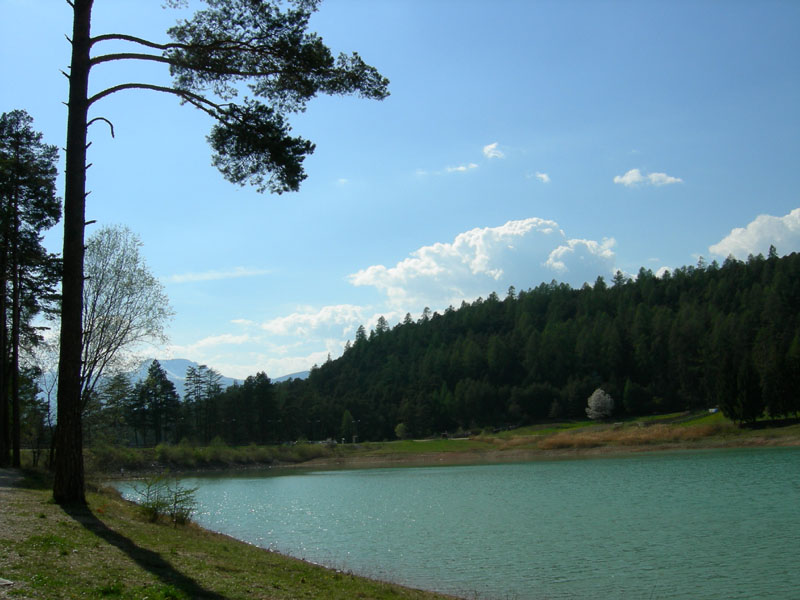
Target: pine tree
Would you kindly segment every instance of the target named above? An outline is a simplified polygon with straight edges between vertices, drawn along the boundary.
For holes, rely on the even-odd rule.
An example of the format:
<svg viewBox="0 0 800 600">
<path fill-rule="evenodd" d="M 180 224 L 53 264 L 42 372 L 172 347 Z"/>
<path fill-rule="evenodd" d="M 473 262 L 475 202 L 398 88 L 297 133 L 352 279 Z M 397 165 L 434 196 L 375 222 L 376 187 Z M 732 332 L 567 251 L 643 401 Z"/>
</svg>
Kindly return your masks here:
<svg viewBox="0 0 800 600">
<path fill-rule="evenodd" d="M 38 341 L 38 334 L 28 326 L 34 316 L 51 305 L 55 298 L 55 287 L 59 272 L 59 261 L 42 247 L 43 232 L 57 223 L 61 215 L 60 203 L 55 192 L 56 165 L 58 156 L 56 147 L 44 144 L 41 134 L 32 129 L 33 119 L 23 110 L 0 114 L 0 465 L 8 464 L 9 450 L 13 450 L 13 466 L 20 465 L 20 349 L 22 344 L 33 345 Z M 9 412 L 9 391 L 11 408 Z"/>
<path fill-rule="evenodd" d="M 356 54 L 334 56 L 317 35 L 306 31 L 317 0 L 294 0 L 284 12 L 278 1 L 207 0 L 207 7 L 169 30 L 172 42 L 163 44 L 121 33 L 91 35 L 92 0 L 69 0 L 73 13 L 72 51 L 69 81 L 64 207 L 64 269 L 58 399 L 58 427 L 54 498 L 60 504 L 85 504 L 80 405 L 81 328 L 88 127 L 93 123 L 108 120 L 98 116 L 90 119 L 89 112 L 104 98 L 128 90 L 143 90 L 169 94 L 207 114 L 216 122 L 208 138 L 214 153 L 213 162 L 229 181 L 279 193 L 297 190 L 305 175 L 302 162 L 315 148 L 310 141 L 291 135 L 287 117 L 302 110 L 316 94 L 356 94 L 366 98 L 382 99 L 388 95 L 388 81 Z M 89 95 L 89 80 L 92 69 L 100 64 L 123 64 L 127 61 L 166 64 L 175 78 L 172 87 L 131 80 Z M 92 53 L 108 43 L 132 45 L 131 52 Z M 233 103 L 239 87 L 247 87 L 252 96 Z M 189 0 L 166 0 L 169 6 L 186 6 Z"/>
</svg>

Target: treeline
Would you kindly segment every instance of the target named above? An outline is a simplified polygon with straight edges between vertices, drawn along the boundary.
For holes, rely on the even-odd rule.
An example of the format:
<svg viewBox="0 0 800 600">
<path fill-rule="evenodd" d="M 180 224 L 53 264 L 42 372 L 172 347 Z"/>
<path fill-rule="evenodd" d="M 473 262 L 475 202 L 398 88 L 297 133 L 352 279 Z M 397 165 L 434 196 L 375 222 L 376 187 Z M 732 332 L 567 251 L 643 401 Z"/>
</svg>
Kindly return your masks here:
<svg viewBox="0 0 800 600">
<path fill-rule="evenodd" d="M 391 329 L 381 324 L 367 336 L 362 328 L 341 358 L 313 370 L 308 380 L 278 384 L 280 405 L 301 406 L 312 422 L 320 421 L 325 435 L 340 433 L 342 417 L 347 410 L 355 418 L 357 433 L 362 439 L 392 438 L 399 423 L 405 435 L 419 436 L 479 428 L 526 424 L 550 418 L 584 418 L 587 398 L 599 386 L 616 399 L 618 414 L 638 415 L 658 412 L 717 407 L 736 422 L 751 421 L 766 413 L 774 418 L 800 412 L 800 254 L 779 258 L 773 247 L 766 259 L 760 255 L 743 262 L 729 257 L 721 266 L 715 262 L 677 269 L 660 277 L 642 268 L 634 281 L 618 273 L 609 286 L 602 278 L 578 290 L 555 282 L 517 293 L 512 287 L 502 301 L 496 294 L 439 314 L 426 312 L 415 322 L 408 314 L 404 322 Z"/>
<path fill-rule="evenodd" d="M 216 437 L 231 445 L 272 443 L 300 439 L 379 440 L 527 424 L 554 418 L 584 418 L 587 399 L 598 386 L 614 397 L 618 416 L 717 407 L 737 422 L 752 421 L 764 414 L 777 418 L 800 412 L 800 254 L 779 258 L 773 248 L 768 256 L 685 267 L 659 277 L 642 268 L 634 281 L 618 273 L 609 286 L 602 277 L 578 290 L 555 282 L 517 293 L 512 287 L 503 300 L 495 294 L 438 314 L 426 309 L 418 320 L 409 316 L 391 329 L 383 317 L 369 334 L 362 326 L 341 357 L 313 369 L 308 379 L 273 384 L 263 372 L 223 391 L 219 386 L 219 374 L 205 367 L 187 373 L 187 394 L 181 403 L 172 398 L 167 411 L 140 390 L 123 418 L 138 443 L 153 444 L 160 441 L 208 443 Z"/>
</svg>

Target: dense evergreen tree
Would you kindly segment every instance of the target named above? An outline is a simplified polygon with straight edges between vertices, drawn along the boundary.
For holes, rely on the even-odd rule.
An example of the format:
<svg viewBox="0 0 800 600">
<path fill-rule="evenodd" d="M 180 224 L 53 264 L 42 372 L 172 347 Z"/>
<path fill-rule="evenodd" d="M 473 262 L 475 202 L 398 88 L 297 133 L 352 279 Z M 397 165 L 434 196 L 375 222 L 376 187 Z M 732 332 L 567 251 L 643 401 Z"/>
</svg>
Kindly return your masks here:
<svg viewBox="0 0 800 600">
<path fill-rule="evenodd" d="M 145 443 L 147 442 L 147 430 L 151 431 L 153 444 L 158 444 L 164 441 L 177 442 L 178 421 L 180 410 L 180 401 L 174 385 L 169 379 L 158 361 L 154 360 L 149 367 L 146 379 L 135 386 L 136 408 L 140 413 L 137 417 L 137 423 L 142 430 Z"/>
<path fill-rule="evenodd" d="M 59 261 L 42 247 L 43 232 L 56 224 L 61 217 L 61 207 L 55 192 L 58 153 L 56 147 L 44 144 L 41 135 L 32 128 L 33 120 L 25 111 L 16 110 L 0 115 L 0 466 L 9 464 L 9 451 L 13 450 L 12 464 L 18 467 L 20 463 L 21 423 L 22 416 L 20 366 L 21 349 L 36 344 L 40 337 L 31 325 L 32 318 L 53 304 L 56 284 L 59 274 Z"/>
</svg>

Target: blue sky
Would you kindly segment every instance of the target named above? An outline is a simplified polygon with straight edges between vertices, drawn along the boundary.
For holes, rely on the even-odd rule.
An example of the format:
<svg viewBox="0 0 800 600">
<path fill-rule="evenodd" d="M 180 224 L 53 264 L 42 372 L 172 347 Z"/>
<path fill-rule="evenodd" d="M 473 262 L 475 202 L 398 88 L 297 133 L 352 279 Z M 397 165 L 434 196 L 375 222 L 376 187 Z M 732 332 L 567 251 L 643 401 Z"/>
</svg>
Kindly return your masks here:
<svg viewBox="0 0 800 600">
<path fill-rule="evenodd" d="M 416 319 L 426 306 L 438 310 L 497 291 L 502 298 L 510 285 L 523 290 L 554 279 L 578 286 L 621 270 L 634 275 L 642 265 L 655 271 L 733 255 L 742 258 L 775 245 L 781 255 L 800 250 L 800 2 L 735 2 L 384 0 L 325 0 L 311 25 L 335 52 L 355 50 L 391 80 L 391 96 L 381 103 L 351 98 L 317 98 L 293 121 L 294 131 L 316 142 L 317 150 L 306 162 L 308 177 L 299 193 L 273 196 L 228 184 L 212 166 L 205 138 L 211 125 L 207 116 L 166 96 L 145 92 L 119 93 L 104 100 L 94 113 L 115 123 L 115 140 L 102 123 L 92 126 L 87 217 L 101 224 L 125 224 L 141 237 L 148 267 L 162 281 L 176 313 L 169 330 L 171 345 L 146 351 L 154 356 L 195 359 L 235 378 L 263 371 L 274 378 L 337 357 L 360 323 L 371 329 L 381 314 L 394 324 L 409 311 Z M 49 143 L 64 144 L 66 87 L 71 9 L 59 0 L 0 0 L 0 112 L 24 107 Z M 123 32 L 161 42 L 180 11 L 163 10 L 158 0 L 96 0 L 92 33 Z M 108 64 L 93 72 L 94 91 L 122 81 L 169 82 L 168 75 L 159 65 Z M 60 250 L 60 231 L 45 238 L 52 251 Z"/>
</svg>

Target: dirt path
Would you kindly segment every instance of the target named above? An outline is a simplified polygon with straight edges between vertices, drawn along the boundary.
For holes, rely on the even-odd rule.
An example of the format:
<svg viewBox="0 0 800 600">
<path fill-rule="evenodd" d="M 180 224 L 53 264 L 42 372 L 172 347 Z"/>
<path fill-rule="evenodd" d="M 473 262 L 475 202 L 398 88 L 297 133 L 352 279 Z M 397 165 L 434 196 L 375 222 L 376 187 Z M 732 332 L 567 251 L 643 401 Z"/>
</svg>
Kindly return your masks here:
<svg viewBox="0 0 800 600">
<path fill-rule="evenodd" d="M 18 470 L 12 469 L 0 468 L 0 490 L 16 486 L 22 479 L 22 474 Z"/>
</svg>

